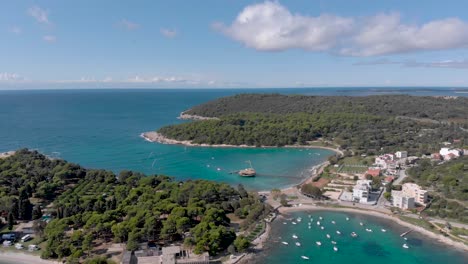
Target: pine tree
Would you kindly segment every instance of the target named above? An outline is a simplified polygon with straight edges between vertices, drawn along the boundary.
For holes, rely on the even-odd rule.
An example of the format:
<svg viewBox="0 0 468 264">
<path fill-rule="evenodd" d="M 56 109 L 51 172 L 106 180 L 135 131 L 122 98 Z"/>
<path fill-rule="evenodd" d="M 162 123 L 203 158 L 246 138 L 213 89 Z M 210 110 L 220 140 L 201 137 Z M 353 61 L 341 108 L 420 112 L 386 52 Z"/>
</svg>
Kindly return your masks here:
<svg viewBox="0 0 468 264">
<path fill-rule="evenodd" d="M 8 228 L 10 231 L 13 229 L 14 221 L 15 223 L 14 218 L 14 217 L 11 211 L 8 215 Z"/>
</svg>

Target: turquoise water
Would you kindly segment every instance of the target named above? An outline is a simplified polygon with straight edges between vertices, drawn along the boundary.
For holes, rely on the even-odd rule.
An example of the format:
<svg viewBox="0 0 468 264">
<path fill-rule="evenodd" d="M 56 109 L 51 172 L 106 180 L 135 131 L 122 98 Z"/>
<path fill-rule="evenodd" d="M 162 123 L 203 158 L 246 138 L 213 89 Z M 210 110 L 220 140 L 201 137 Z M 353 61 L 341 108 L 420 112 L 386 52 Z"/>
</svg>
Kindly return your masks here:
<svg viewBox="0 0 468 264">
<path fill-rule="evenodd" d="M 0 151 L 4 151 L 26 147 L 38 150 L 48 155 L 65 159 L 87 167 L 108 169 L 118 172 L 124 169 L 136 170 L 149 174 L 163 174 L 174 176 L 178 179 L 200 179 L 221 180 L 231 184 L 243 183 L 249 189 L 264 190 L 287 186 L 298 182 L 307 175 L 307 169 L 325 160 L 332 152 L 327 150 L 275 149 L 206 148 L 165 145 L 148 142 L 140 137 L 140 133 L 156 129 L 165 125 L 182 122 L 176 119 L 180 112 L 205 101 L 237 92 L 230 90 L 215 91 L 157 90 L 90 90 L 75 91 L 0 91 Z M 249 159 L 259 174 L 257 178 L 242 178 L 230 172 L 245 168 Z"/>
<path fill-rule="evenodd" d="M 442 88 L 384 88 L 380 89 L 358 88 L 312 88 L 308 89 L 258 89 L 182 90 L 71 90 L 0 91 L 0 152 L 26 147 L 38 150 L 48 155 L 75 162 L 87 167 L 108 169 L 118 172 L 124 169 L 136 170 L 149 174 L 157 173 L 175 176 L 179 179 L 190 179 L 200 178 L 225 181 L 231 184 L 243 183 L 247 188 L 262 190 L 286 186 L 300 182 L 301 178 L 307 175 L 306 170 L 326 159 L 332 152 L 324 150 L 272 149 L 224 149 L 171 146 L 147 142 L 140 137 L 140 133 L 153 130 L 165 125 L 184 122 L 176 119 L 180 112 L 198 104 L 217 98 L 238 93 L 289 93 L 315 95 L 347 95 L 354 96 L 403 93 L 418 95 L 468 95 L 460 89 Z M 241 178 L 228 172 L 244 168 L 249 159 L 260 174 L 255 178 Z"/>
<path fill-rule="evenodd" d="M 458 264 L 467 263 L 468 256 L 466 252 L 458 251 L 443 244 L 431 241 L 427 238 L 415 232 L 409 234 L 406 242 L 399 235 L 409 229 L 395 224 L 391 221 L 365 215 L 347 213 L 319 211 L 320 212 L 299 212 L 290 214 L 290 218 L 302 217 L 302 221 L 294 225 L 289 221 L 278 219 L 273 223 L 271 236 L 264 251 L 257 258 L 250 263 L 268 263 L 272 264 L 297 263 L 314 263 L 329 264 L 333 263 L 388 264 L 415 264 L 419 263 L 430 264 L 438 264 L 443 263 Z M 322 231 L 316 224 L 319 216 L 323 217 L 320 224 L 326 228 Z M 314 220 L 310 230 L 308 227 L 309 213 Z M 350 236 L 350 232 L 356 232 L 359 236 L 355 238 Z M 333 250 L 332 240 L 336 242 L 337 252 Z M 302 255 L 309 256 L 309 260 L 302 260 Z M 294 244 L 298 241 L 302 244 L 299 248 Z M 401 247 L 404 243 L 408 245 L 408 249 Z M 365 232 L 366 228 L 372 229 L 373 232 Z M 297 235 L 299 239 L 292 239 L 293 234 Z M 290 245 L 283 245 L 281 241 L 286 241 Z M 323 245 L 317 246 L 316 241 L 320 241 Z M 330 234 L 331 239 L 326 238 L 326 234 Z M 342 235 L 335 234 L 338 229 Z M 337 224 L 331 224 L 332 219 Z M 360 222 L 364 223 L 364 226 L 360 226 Z M 385 233 L 380 229 L 387 229 Z M 287 222 L 286 226 L 282 222 Z M 346 221 L 347 216 L 350 220 Z"/>
</svg>

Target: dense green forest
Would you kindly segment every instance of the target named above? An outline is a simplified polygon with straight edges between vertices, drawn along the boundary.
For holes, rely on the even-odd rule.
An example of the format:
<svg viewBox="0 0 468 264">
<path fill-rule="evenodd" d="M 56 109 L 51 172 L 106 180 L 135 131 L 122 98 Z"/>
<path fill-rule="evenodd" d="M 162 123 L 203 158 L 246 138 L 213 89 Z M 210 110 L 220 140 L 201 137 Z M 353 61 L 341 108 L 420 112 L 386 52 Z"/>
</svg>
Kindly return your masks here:
<svg viewBox="0 0 468 264">
<path fill-rule="evenodd" d="M 341 148 L 354 150 L 356 154 L 366 153 L 370 154 L 393 151 L 400 149 L 408 150 L 412 154 L 420 154 L 437 150 L 440 142 L 460 139 L 462 144 L 468 141 L 468 132 L 459 127 L 459 123 L 442 123 L 423 121 L 410 118 L 404 118 L 361 111 L 345 109 L 340 113 L 331 105 L 332 112 L 323 107 L 322 112 L 317 110 L 313 113 L 249 113 L 243 112 L 223 115 L 216 119 L 197 121 L 163 127 L 157 131 L 170 139 L 188 140 L 194 143 L 221 144 L 263 146 L 278 146 L 298 144 L 302 145 L 319 138 L 323 138 L 338 144 Z M 204 109 L 214 103 L 200 106 Z M 280 110 L 285 108 L 284 104 L 279 106 Z M 439 99 L 445 101 L 456 101 L 452 100 Z M 261 111 L 262 107 L 260 106 L 257 111 Z M 272 109 L 277 109 L 271 105 Z"/>
<path fill-rule="evenodd" d="M 448 217 L 468 223 L 468 194 L 468 157 L 465 156 L 458 159 L 450 161 L 440 165 L 433 164 L 427 159 L 422 160 L 417 164 L 419 165 L 408 170 L 411 179 L 423 186 L 435 194 L 430 204 L 424 212 L 430 216 Z"/>
<path fill-rule="evenodd" d="M 139 243 L 151 241 L 162 244 L 180 242 L 192 247 L 198 253 L 206 251 L 213 255 L 225 250 L 230 245 L 246 245 L 243 237 L 236 238 L 235 230 L 231 226 L 228 214 L 234 214 L 243 220 L 241 228 L 246 229 L 270 212 L 270 208 L 262 202 L 256 194 L 247 192 L 242 185 L 234 188 L 226 184 L 200 180 L 179 182 L 168 176 L 158 175 L 147 176 L 138 172 L 124 171 L 117 175 L 112 172 L 103 170 L 88 170 L 61 160 L 52 160 L 34 151 L 20 150 L 13 156 L 0 160 L 0 173 L 2 181 L 22 181 L 22 186 L 31 186 L 32 198 L 38 193 L 37 187 L 49 182 L 54 183 L 59 170 L 72 177 L 57 177 L 56 182 L 62 181 L 62 187 L 49 188 L 41 202 L 47 203 L 53 201 L 52 215 L 55 218 L 38 232 L 47 243 L 42 253 L 42 258 L 66 258 L 70 261 L 75 261 L 92 255 L 93 250 L 97 245 L 108 242 L 117 242 L 126 243 L 128 250 L 136 250 Z M 7 202 L 12 192 L 8 188 L 1 193 L 2 202 Z M 1 209 L 9 213 L 15 207 L 7 204 Z M 63 179 L 74 178 L 73 184 Z M 19 197 L 24 187 L 20 187 Z M 30 175 L 24 173 L 25 167 Z"/>
<path fill-rule="evenodd" d="M 294 95 L 268 94 L 240 94 L 232 96 L 221 98 L 196 106 L 185 112 L 188 114 L 210 117 L 220 117 L 231 114 L 243 112 L 254 113 L 270 113 L 279 114 L 302 113 L 316 114 L 329 113 L 342 113 L 365 114 L 388 117 L 404 117 L 442 121 L 455 121 L 460 122 L 462 118 L 467 125 L 468 107 L 468 98 L 462 97 L 455 99 L 446 99 L 438 97 L 420 96 L 398 95 L 358 96 L 359 97 L 341 96 L 316 96 Z"/>
</svg>

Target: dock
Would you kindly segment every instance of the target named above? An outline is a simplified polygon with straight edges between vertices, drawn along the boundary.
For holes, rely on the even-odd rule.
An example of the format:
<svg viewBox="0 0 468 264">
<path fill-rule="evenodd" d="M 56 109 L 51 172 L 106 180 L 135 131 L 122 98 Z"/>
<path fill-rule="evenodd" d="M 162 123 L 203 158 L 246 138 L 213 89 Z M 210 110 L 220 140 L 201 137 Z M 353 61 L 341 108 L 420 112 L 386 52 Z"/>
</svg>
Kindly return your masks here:
<svg viewBox="0 0 468 264">
<path fill-rule="evenodd" d="M 411 229 L 401 234 L 400 237 L 404 237 L 405 236 L 414 230 Z"/>
</svg>

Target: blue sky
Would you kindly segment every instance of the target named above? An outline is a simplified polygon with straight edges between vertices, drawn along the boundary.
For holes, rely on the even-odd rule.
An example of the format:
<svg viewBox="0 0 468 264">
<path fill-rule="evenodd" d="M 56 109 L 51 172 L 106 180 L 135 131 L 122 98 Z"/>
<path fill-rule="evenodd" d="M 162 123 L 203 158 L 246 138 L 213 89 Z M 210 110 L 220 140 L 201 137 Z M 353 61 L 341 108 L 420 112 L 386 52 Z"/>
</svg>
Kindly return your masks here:
<svg viewBox="0 0 468 264">
<path fill-rule="evenodd" d="M 179 88 L 282 87 L 371 86 L 468 86 L 468 1 L 401 1 L 349 0 L 241 1 L 237 0 L 171 1 L 90 1 L 19 1 L 3 1 L 0 10 L 0 89 L 57 88 L 124 88 L 129 87 Z"/>
</svg>

